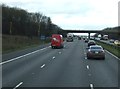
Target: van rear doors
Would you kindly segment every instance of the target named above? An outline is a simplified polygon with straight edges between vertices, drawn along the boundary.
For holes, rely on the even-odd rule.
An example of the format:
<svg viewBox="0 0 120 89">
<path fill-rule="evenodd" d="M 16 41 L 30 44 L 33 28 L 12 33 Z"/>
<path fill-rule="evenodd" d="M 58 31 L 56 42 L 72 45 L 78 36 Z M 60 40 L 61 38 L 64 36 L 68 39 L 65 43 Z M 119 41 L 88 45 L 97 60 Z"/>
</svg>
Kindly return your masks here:
<svg viewBox="0 0 120 89">
<path fill-rule="evenodd" d="M 58 47 L 63 48 L 63 39 L 62 35 L 58 34 L 54 34 L 52 35 L 51 44 L 52 49 L 53 48 Z"/>
</svg>

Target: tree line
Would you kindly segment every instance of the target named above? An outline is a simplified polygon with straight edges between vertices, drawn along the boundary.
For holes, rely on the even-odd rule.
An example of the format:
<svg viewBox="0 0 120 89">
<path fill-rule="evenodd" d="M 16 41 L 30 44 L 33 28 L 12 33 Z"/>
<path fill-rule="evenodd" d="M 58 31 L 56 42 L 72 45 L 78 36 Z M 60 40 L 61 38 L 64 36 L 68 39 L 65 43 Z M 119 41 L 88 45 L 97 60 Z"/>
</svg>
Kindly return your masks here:
<svg viewBox="0 0 120 89">
<path fill-rule="evenodd" d="M 55 24 L 53 22 L 52 24 L 51 18 L 46 16 L 39 12 L 34 13 L 30 13 L 25 10 L 15 7 L 10 7 L 3 4 L 2 5 L 2 34 L 13 35 L 21 35 L 30 37 L 37 36 L 42 36 L 49 37 L 52 35 L 50 34 L 60 33 L 62 30 L 62 28 L 61 28 Z"/>
<path fill-rule="evenodd" d="M 103 30 L 101 31 L 106 32 L 106 33 L 101 35 L 109 35 L 109 39 L 113 39 L 120 40 L 120 26 L 115 26 L 117 27 L 108 27 L 103 29 Z M 96 37 L 100 34 L 98 33 L 94 35 L 96 36 L 94 37 Z M 108 32 L 112 32 L 111 33 L 107 33 Z M 117 33 L 114 33 L 115 32 Z"/>
<path fill-rule="evenodd" d="M 118 27 L 110 27 L 103 29 L 104 32 L 108 31 L 106 32 L 111 32 L 111 35 L 110 33 L 106 35 L 109 35 L 109 39 L 113 39 L 120 40 L 120 26 L 116 26 Z M 114 33 L 112 32 L 116 32 L 116 34 Z"/>
</svg>

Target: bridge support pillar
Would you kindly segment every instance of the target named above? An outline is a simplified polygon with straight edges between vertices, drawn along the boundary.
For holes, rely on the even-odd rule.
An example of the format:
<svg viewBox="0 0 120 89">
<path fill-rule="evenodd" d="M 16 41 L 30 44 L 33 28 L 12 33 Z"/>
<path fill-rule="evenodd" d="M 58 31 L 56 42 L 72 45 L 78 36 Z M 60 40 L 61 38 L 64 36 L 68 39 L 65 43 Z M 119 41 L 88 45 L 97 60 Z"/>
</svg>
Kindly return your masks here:
<svg viewBox="0 0 120 89">
<path fill-rule="evenodd" d="M 88 37 L 90 40 L 90 33 L 88 33 Z"/>
</svg>

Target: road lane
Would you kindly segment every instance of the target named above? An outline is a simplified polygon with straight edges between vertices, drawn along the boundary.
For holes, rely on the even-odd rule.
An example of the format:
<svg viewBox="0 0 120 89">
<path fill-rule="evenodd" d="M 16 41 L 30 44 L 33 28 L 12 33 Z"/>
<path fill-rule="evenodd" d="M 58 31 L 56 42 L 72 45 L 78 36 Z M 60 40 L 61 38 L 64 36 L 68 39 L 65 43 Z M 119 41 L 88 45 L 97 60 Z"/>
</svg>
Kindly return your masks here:
<svg viewBox="0 0 120 89">
<path fill-rule="evenodd" d="M 34 51 L 39 50 L 46 47 L 50 46 L 50 43 L 49 43 L 47 44 L 46 44 L 35 47 L 25 49 L 16 51 L 9 53 L 3 54 L 2 57 L 2 61 L 6 61 L 17 57 L 22 56 L 29 53 L 34 52 Z"/>
<path fill-rule="evenodd" d="M 39 65 L 41 65 L 50 61 L 48 60 L 53 57 L 52 56 L 56 54 L 57 51 L 58 53 L 59 49 L 55 50 L 54 50 L 50 48 L 39 52 L 25 57 L 15 61 L 13 61 L 9 63 L 2 65 L 2 68 L 3 72 L 2 70 L 3 79 L 2 84 L 3 82 L 3 86 L 10 86 L 14 85 L 24 78 L 26 78 L 26 76 L 28 76 L 31 72 L 35 70 L 34 68 L 35 68 Z"/>
<path fill-rule="evenodd" d="M 90 80 L 91 80 L 92 83 L 94 83 L 94 87 L 118 87 L 118 62 L 119 60 L 107 52 L 105 50 L 105 60 L 90 59 L 87 60 L 87 64 L 91 65 L 90 66 L 90 71 L 91 75 L 92 75 Z M 86 46 L 87 48 L 87 43 Z"/>
<path fill-rule="evenodd" d="M 65 43 L 65 48 L 61 49 L 52 49 L 50 48 L 31 55 L 16 61 L 11 62 L 4 65 L 3 66 L 3 86 L 6 87 L 14 87 L 18 85 L 22 82 L 22 84 L 18 87 L 90 87 L 117 87 L 118 85 L 118 60 L 112 56 L 108 53 L 106 53 L 106 59 L 104 60 L 90 60 L 86 59 L 86 50 L 87 44 L 83 42 L 85 41 L 76 40 L 73 42 L 69 42 Z"/>
<path fill-rule="evenodd" d="M 48 46 L 48 47 L 34 51 L 20 56 L 10 59 L 6 61 L 1 62 L 0 65 L 2 65 L 13 61 L 17 60 L 21 58 L 23 58 L 30 55 L 34 54 L 38 52 L 46 49 L 51 47 L 52 46 Z"/>
<path fill-rule="evenodd" d="M 27 87 L 25 86 L 30 87 L 89 87 L 89 81 L 87 77 L 88 77 L 88 75 L 86 69 L 86 63 L 85 65 L 86 60 L 84 60 L 84 53 L 82 53 L 83 49 L 83 48 L 80 47 L 84 45 L 79 43 L 81 42 L 76 42 L 74 43 L 70 42 L 69 45 L 68 44 L 64 50 L 60 55 L 56 56 L 55 60 L 51 61 L 51 63 L 45 65 L 47 66 L 42 70 L 40 71 L 39 69 L 35 71 L 35 75 L 31 76 L 33 77 L 28 77 L 27 81 L 24 81 L 24 84 L 20 87 Z M 74 51 L 75 50 L 77 51 Z"/>
</svg>

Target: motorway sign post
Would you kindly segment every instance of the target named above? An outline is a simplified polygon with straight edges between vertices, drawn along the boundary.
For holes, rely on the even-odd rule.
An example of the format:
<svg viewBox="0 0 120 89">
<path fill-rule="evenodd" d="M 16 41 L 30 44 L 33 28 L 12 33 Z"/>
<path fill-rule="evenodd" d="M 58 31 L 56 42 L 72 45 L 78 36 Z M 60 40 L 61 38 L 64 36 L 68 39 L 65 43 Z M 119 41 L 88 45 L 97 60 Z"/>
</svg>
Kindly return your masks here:
<svg viewBox="0 0 120 89">
<path fill-rule="evenodd" d="M 40 39 L 42 43 L 43 45 L 46 38 L 43 34 L 42 36 L 41 34 Z"/>
</svg>

